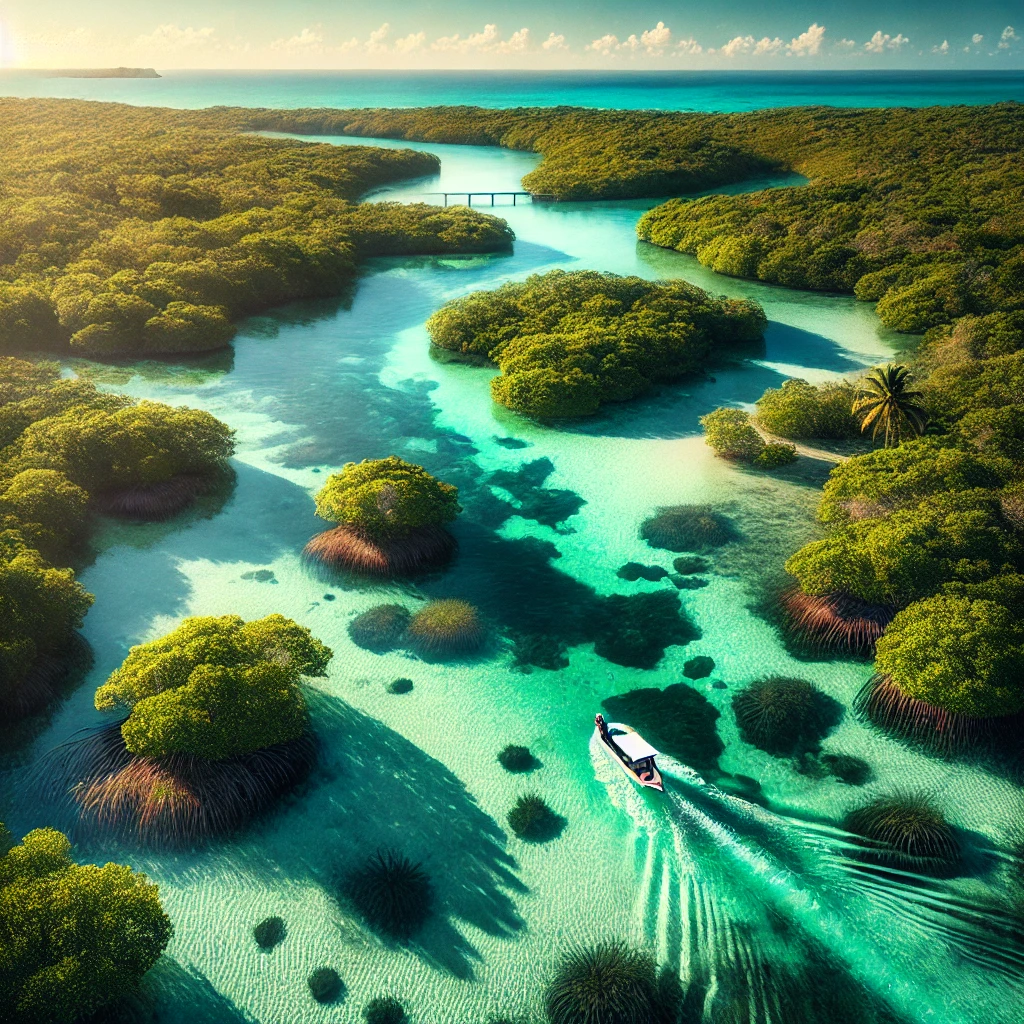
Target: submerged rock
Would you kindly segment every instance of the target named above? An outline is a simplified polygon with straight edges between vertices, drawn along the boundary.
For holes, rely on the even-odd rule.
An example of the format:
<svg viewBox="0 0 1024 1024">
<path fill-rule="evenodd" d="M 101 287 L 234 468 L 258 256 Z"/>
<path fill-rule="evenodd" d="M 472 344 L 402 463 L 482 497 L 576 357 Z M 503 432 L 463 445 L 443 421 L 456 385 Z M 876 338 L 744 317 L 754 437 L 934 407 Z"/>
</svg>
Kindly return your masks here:
<svg viewBox="0 0 1024 1024">
<path fill-rule="evenodd" d="M 708 560 L 700 556 L 692 555 L 685 555 L 676 558 L 673 562 L 673 568 L 675 572 L 683 576 L 706 572 L 710 569 L 710 564 Z"/>
<path fill-rule="evenodd" d="M 715 660 L 709 656 L 703 655 L 688 660 L 684 663 L 683 674 L 688 679 L 696 680 L 710 676 L 715 667 Z"/>
<path fill-rule="evenodd" d="M 670 580 L 679 590 L 691 590 L 700 589 L 707 586 L 709 581 L 701 577 L 695 576 L 685 576 L 673 573 L 668 575 Z"/>
<path fill-rule="evenodd" d="M 640 563 L 630 561 L 618 569 L 616 575 L 620 578 L 631 582 L 642 579 L 652 582 L 656 582 L 664 578 L 668 575 L 666 570 L 658 566 L 646 566 Z"/>
</svg>

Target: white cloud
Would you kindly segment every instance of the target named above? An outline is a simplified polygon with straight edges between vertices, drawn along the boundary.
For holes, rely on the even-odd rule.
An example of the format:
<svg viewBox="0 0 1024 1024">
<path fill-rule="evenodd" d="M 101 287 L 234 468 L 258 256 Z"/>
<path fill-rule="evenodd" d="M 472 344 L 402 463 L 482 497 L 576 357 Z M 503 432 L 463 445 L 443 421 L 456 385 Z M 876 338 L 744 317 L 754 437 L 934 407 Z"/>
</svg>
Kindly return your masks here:
<svg viewBox="0 0 1024 1024">
<path fill-rule="evenodd" d="M 837 49 L 850 49 L 856 46 L 856 42 L 851 39 L 843 38 L 836 43 L 835 45 Z"/>
<path fill-rule="evenodd" d="M 282 38 L 272 41 L 269 48 L 274 51 L 281 51 L 292 54 L 301 53 L 323 53 L 323 35 L 319 25 L 313 29 L 305 27 L 297 34 L 289 38 Z"/>
<path fill-rule="evenodd" d="M 948 40 L 944 40 L 941 44 L 933 47 L 932 50 L 933 53 L 947 54 L 949 52 L 950 48 Z"/>
<path fill-rule="evenodd" d="M 405 54 L 411 53 L 422 48 L 426 40 L 426 35 L 423 31 L 416 33 L 411 33 L 404 37 L 395 40 L 394 47 L 395 52 Z"/>
<path fill-rule="evenodd" d="M 776 53 L 781 51 L 783 47 L 782 40 L 778 37 L 771 39 L 764 37 L 756 43 L 753 52 L 755 55 Z"/>
<path fill-rule="evenodd" d="M 788 52 L 796 56 L 814 56 L 818 54 L 826 31 L 824 26 L 813 23 L 807 30 L 791 40 L 787 47 Z"/>
<path fill-rule="evenodd" d="M 553 51 L 567 50 L 570 48 L 565 44 L 565 35 L 551 32 L 548 37 L 541 45 L 544 50 Z"/>
<path fill-rule="evenodd" d="M 659 21 L 654 29 L 645 30 L 641 35 L 640 42 L 648 53 L 660 53 L 671 41 L 671 31 L 663 22 Z"/>
<path fill-rule="evenodd" d="M 525 27 L 513 33 L 508 39 L 497 43 L 494 48 L 496 52 L 505 53 L 516 53 L 525 51 L 529 46 L 529 29 Z"/>
<path fill-rule="evenodd" d="M 473 50 L 489 50 L 494 48 L 499 41 L 497 26 L 493 24 L 487 24 L 482 31 L 463 37 L 457 33 L 451 36 L 439 37 L 432 45 L 432 49 L 440 51 L 469 52 Z"/>
<path fill-rule="evenodd" d="M 984 37 L 981 33 L 975 33 L 972 37 L 972 44 L 979 45 L 983 41 Z"/>
<path fill-rule="evenodd" d="M 678 41 L 676 45 L 676 51 L 681 54 L 686 55 L 697 55 L 703 52 L 703 47 L 696 40 L 692 38 Z"/>
<path fill-rule="evenodd" d="M 864 44 L 864 49 L 869 52 L 874 53 L 882 53 L 885 49 L 896 50 L 910 42 L 909 38 L 904 36 L 900 33 L 894 37 L 879 30 L 875 32 L 870 40 Z"/>
<path fill-rule="evenodd" d="M 139 36 L 135 42 L 137 46 L 164 52 L 174 52 L 208 46 L 215 42 L 215 29 L 211 27 L 194 28 L 190 26 L 183 29 L 176 25 L 168 23 L 158 26 L 151 34 Z"/>
<path fill-rule="evenodd" d="M 721 47 L 718 52 L 730 58 L 749 52 L 754 47 L 755 43 L 753 36 L 749 35 L 744 37 L 736 36 Z"/>
<path fill-rule="evenodd" d="M 998 49 L 1007 49 L 1010 47 L 1011 43 L 1017 41 L 1018 37 L 1015 32 L 1014 28 L 1011 26 L 1006 26 L 1001 34 L 1000 41 L 998 45 Z"/>
<path fill-rule="evenodd" d="M 390 31 L 390 25 L 386 21 L 378 29 L 371 31 L 366 44 L 366 49 L 368 53 L 375 53 L 386 52 L 388 48 L 386 41 Z"/>
<path fill-rule="evenodd" d="M 617 36 L 610 34 L 606 34 L 587 45 L 586 49 L 607 55 L 619 47 L 619 42 Z"/>
</svg>

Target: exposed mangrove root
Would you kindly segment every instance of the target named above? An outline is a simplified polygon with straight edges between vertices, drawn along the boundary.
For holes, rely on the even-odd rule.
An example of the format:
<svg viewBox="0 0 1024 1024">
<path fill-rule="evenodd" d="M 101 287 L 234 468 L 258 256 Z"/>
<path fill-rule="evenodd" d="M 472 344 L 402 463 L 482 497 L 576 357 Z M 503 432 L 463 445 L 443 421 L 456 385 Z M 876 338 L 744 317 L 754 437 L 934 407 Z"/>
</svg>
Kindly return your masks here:
<svg viewBox="0 0 1024 1024">
<path fill-rule="evenodd" d="M 72 791 L 82 822 L 102 832 L 156 846 L 176 846 L 231 832 L 271 806 L 279 797 L 307 777 L 317 761 L 317 739 L 309 731 L 297 739 L 248 754 L 215 761 L 181 753 L 160 759 L 133 755 L 126 749 L 118 723 L 90 736 L 75 755 L 80 772 Z"/>
<path fill-rule="evenodd" d="M 1020 714 L 1001 717 L 973 717 L 948 711 L 907 695 L 887 676 L 873 674 L 854 700 L 854 709 L 882 729 L 926 746 L 940 753 L 946 754 L 992 742 L 1019 728 L 1024 719 Z"/>
<path fill-rule="evenodd" d="M 873 654 L 875 643 L 895 616 L 895 609 L 889 606 L 871 604 L 853 596 L 837 592 L 818 596 L 807 595 L 797 586 L 782 594 L 781 601 L 792 630 L 801 640 L 822 651 L 869 657 Z"/>
<path fill-rule="evenodd" d="M 347 570 L 365 575 L 386 578 L 412 575 L 441 568 L 449 562 L 458 547 L 455 539 L 444 527 L 430 526 L 412 530 L 403 537 L 381 540 L 373 539 L 350 526 L 339 526 L 316 535 L 310 540 L 303 551 L 306 556 L 334 568 Z"/>
<path fill-rule="evenodd" d="M 135 486 L 94 495 L 93 500 L 96 509 L 103 514 L 120 518 L 155 521 L 171 518 L 192 504 L 210 485 L 209 478 L 196 474 L 181 474 L 158 483 Z"/>
</svg>

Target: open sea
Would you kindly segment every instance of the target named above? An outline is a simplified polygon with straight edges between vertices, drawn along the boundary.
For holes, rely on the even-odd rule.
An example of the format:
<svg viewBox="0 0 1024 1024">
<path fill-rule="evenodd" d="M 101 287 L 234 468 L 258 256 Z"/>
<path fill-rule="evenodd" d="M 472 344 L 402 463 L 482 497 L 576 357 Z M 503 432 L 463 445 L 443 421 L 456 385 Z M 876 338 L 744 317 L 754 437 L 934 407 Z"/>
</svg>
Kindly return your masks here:
<svg viewBox="0 0 1024 1024">
<path fill-rule="evenodd" d="M 73 97 L 185 108 L 226 105 L 280 108 L 319 107 L 351 108 L 473 104 L 492 108 L 570 105 L 586 107 L 699 111 L 733 111 L 814 104 L 854 107 L 984 104 L 1009 100 L 1024 101 L 1024 70 L 984 72 L 818 72 L 794 73 L 730 72 L 492 72 L 260 71 L 160 71 L 161 79 L 43 79 L 8 73 L 0 78 L 0 95 Z"/>
<path fill-rule="evenodd" d="M 992 930 L 1010 869 L 1007 851 L 1024 813 L 1022 788 L 990 765 L 933 759 L 867 727 L 850 709 L 871 668 L 863 662 L 795 659 L 756 605 L 794 548 L 819 534 L 814 509 L 829 465 L 807 460 L 790 473 L 754 474 L 715 458 L 703 442 L 698 417 L 723 403 L 746 407 L 791 375 L 818 381 L 858 375 L 906 343 L 881 327 L 872 307 L 849 296 L 799 292 L 715 275 L 690 257 L 636 241 L 635 221 L 654 201 L 501 205 L 518 238 L 511 254 L 371 260 L 351 300 L 293 304 L 244 321 L 231 351 L 199 360 L 105 364 L 69 360 L 68 368 L 135 397 L 205 408 L 237 430 L 236 485 L 228 498 L 161 524 L 104 523 L 81 581 L 97 598 L 84 627 L 97 664 L 25 753 L 29 763 L 101 719 L 91 695 L 134 645 L 165 634 L 187 615 L 283 613 L 305 624 L 336 652 L 327 678 L 312 682 L 323 761 L 311 784 L 241 835 L 200 849 L 163 854 L 74 833 L 79 859 L 132 863 L 158 883 L 176 935 L 126 1020 L 164 1024 L 357 1024 L 369 999 L 388 993 L 402 1000 L 413 1024 L 482 1024 L 492 1017 L 541 1020 L 545 986 L 566 946 L 614 937 L 645 947 L 682 976 L 692 1024 L 827 1024 L 792 1009 L 822 985 L 835 990 L 834 1024 L 1020 1024 L 1024 1002 L 1020 940 Z M 553 269 L 591 269 L 695 283 L 717 294 L 759 300 L 770 320 L 762 355 L 682 383 L 578 423 L 545 427 L 491 404 L 487 369 L 432 360 L 424 321 L 447 300 Z M 1024 74 L 453 74 L 168 72 L 160 81 L 3 79 L 0 92 L 189 107 L 217 104 L 362 107 L 462 103 L 733 111 L 816 102 L 842 106 L 980 103 L 1024 99 Z M 300 551 L 324 524 L 315 517 L 313 494 L 345 462 L 394 453 L 459 484 L 466 511 L 455 525 L 461 555 L 445 575 L 414 583 L 360 585 L 311 570 Z M 711 553 L 704 587 L 677 591 L 699 635 L 648 670 L 614 665 L 585 644 L 570 647 L 567 668 L 518 670 L 508 634 L 540 619 L 556 637 L 578 605 L 611 594 L 677 592 L 671 582 L 626 581 L 616 571 L 629 560 L 670 569 L 674 555 L 641 541 L 638 526 L 660 506 L 705 503 L 732 519 L 737 539 Z M 714 659 L 712 674 L 691 684 L 715 712 L 720 776 L 761 792 L 759 804 L 738 799 L 666 756 L 667 793 L 640 792 L 591 745 L 593 716 L 607 697 L 683 682 L 684 662 L 701 654 Z M 738 688 L 771 674 L 810 679 L 844 709 L 822 752 L 860 759 L 866 771 L 852 783 L 760 751 L 740 737 L 730 703 Z M 892 792 L 926 792 L 950 818 L 965 853 L 964 871 L 947 880 L 864 870 L 839 824 L 850 808 Z M 440 665 L 403 650 L 377 655 L 354 645 L 347 629 L 354 615 L 385 601 L 416 609 L 430 597 L 462 597 L 480 606 L 492 640 L 481 656 Z M 422 864 L 434 883 L 435 915 L 408 945 L 375 938 L 338 898 L 338 880 L 380 848 L 396 849 Z M 491 148 L 421 144 L 442 159 L 440 175 L 383 188 L 368 200 L 433 201 L 440 190 L 515 188 L 539 157 Z M 25 768 L 0 776 L 0 814 L 15 832 L 69 821 L 60 800 L 25 799 Z M 520 794 L 537 791 L 566 821 L 561 835 L 542 845 L 520 841 L 507 830 L 507 812 Z M 335 1005 L 315 1004 L 305 979 L 323 965 L 337 969 L 347 988 Z M 525 777 L 504 772 L 495 755 L 508 743 L 527 745 L 541 764 Z M 270 914 L 284 918 L 288 937 L 270 954 L 256 947 L 251 928 Z M 792 176 L 733 188 L 801 187 Z M 386 688 L 398 676 L 414 681 L 409 694 Z M 338 145 L 374 144 L 372 140 L 322 138 Z"/>
</svg>

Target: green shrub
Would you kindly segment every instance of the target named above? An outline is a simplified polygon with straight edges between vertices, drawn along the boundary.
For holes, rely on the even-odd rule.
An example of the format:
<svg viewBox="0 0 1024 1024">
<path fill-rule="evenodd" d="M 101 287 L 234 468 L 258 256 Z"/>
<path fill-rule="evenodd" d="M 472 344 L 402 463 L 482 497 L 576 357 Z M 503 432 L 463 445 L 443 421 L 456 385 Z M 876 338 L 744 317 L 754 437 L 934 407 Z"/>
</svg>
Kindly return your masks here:
<svg viewBox="0 0 1024 1024">
<path fill-rule="evenodd" d="M 427 321 L 433 344 L 459 358 L 495 363 L 503 372 L 491 382 L 492 396 L 499 404 L 540 419 L 592 415 L 606 402 L 622 401 L 641 395 L 657 381 L 672 381 L 702 368 L 719 349 L 760 339 L 767 320 L 754 303 L 715 299 L 685 282 L 658 283 L 592 271 L 555 271 L 503 286 L 493 292 L 473 294 L 445 305 Z"/>
<path fill-rule="evenodd" d="M 890 679 L 904 695 L 954 714 L 978 718 L 1009 715 L 1024 710 L 1024 624 L 1005 607 L 990 600 L 940 595 L 918 601 L 899 613 L 877 644 L 875 667 L 877 673 Z"/>
<path fill-rule="evenodd" d="M 873 843 L 862 851 L 865 858 L 919 871 L 945 871 L 960 860 L 960 850 L 956 835 L 943 814 L 928 798 L 918 795 L 879 798 L 848 813 L 844 821 L 844 828 L 869 840 Z"/>
<path fill-rule="evenodd" d="M 442 525 L 455 519 L 460 511 L 457 488 L 434 478 L 421 467 L 390 455 L 385 459 L 346 464 L 340 473 L 332 475 L 316 497 L 317 514 L 324 519 L 353 527 L 372 537 L 400 537 L 415 529 Z"/>
<path fill-rule="evenodd" d="M 39 552 L 27 547 L 16 532 L 0 531 L 0 707 L 5 707 L 5 714 L 15 716 L 14 708 L 17 691 L 40 655 L 61 648 L 75 629 L 79 628 L 93 599 L 76 580 L 72 570 L 54 568 L 44 561 Z"/>
<path fill-rule="evenodd" d="M 1024 545 L 1005 530 L 998 493 L 975 489 L 933 495 L 910 507 L 901 508 L 885 517 L 859 520 L 841 527 L 827 537 L 804 546 L 786 561 L 786 570 L 797 578 L 804 593 L 817 596 L 838 592 L 855 596 L 868 603 L 900 606 L 936 593 L 943 584 L 956 581 L 974 583 L 1013 568 L 1024 560 Z"/>
<path fill-rule="evenodd" d="M 699 419 L 704 429 L 706 443 L 720 456 L 737 462 L 754 463 L 764 450 L 765 443 L 761 436 L 750 423 L 749 413 L 733 408 L 719 408 Z"/>
<path fill-rule="evenodd" d="M 186 618 L 178 629 L 158 640 L 132 648 L 121 667 L 96 691 L 95 704 L 100 711 L 123 706 L 131 710 L 121 732 L 129 752 L 155 758 L 183 752 L 218 761 L 295 739 L 305 731 L 309 717 L 298 683 L 303 675 L 322 675 L 332 654 L 303 627 L 277 614 L 246 623 L 237 616 Z"/>
<path fill-rule="evenodd" d="M 161 955 L 172 934 L 172 925 L 161 906 L 156 886 L 124 866 L 109 863 L 104 866 L 74 864 L 70 857 L 71 846 L 64 835 L 51 829 L 38 829 L 27 834 L 20 845 L 10 846 L 9 835 L 0 824 L 0 869 L 0 919 L 4 922 L 3 961 L 4 1018 L 15 1024 L 72 1024 L 97 1012 L 134 987 Z"/>
<path fill-rule="evenodd" d="M 904 442 L 897 446 L 850 458 L 833 469 L 825 485 L 818 516 L 824 523 L 842 523 L 867 515 L 876 515 L 914 503 L 927 496 L 943 492 L 1000 487 L 1004 481 L 1005 466 L 966 447 L 952 444 L 945 438 L 926 437 Z"/>
<path fill-rule="evenodd" d="M 782 443 L 766 443 L 753 462 L 756 467 L 769 470 L 790 464 L 796 460 L 797 455 L 795 446 Z"/>
<path fill-rule="evenodd" d="M 767 389 L 756 404 L 758 419 L 768 432 L 781 437 L 795 439 L 842 439 L 855 438 L 860 435 L 860 424 L 852 412 L 857 389 L 853 383 L 844 381 L 813 385 L 799 378 L 785 380 L 780 389 Z"/>
<path fill-rule="evenodd" d="M 49 469 L 59 471 L 70 480 L 89 491 L 159 482 L 183 473 L 207 473 L 221 466 L 233 452 L 233 431 L 205 411 L 173 407 L 147 401 L 114 411 L 74 408 L 28 425 L 11 449 L 12 469 Z"/>
<path fill-rule="evenodd" d="M 469 653 L 478 649 L 484 641 L 485 633 L 476 608 L 467 602 L 454 599 L 445 599 L 430 602 L 412 617 L 408 629 L 408 634 L 415 648 L 424 656 L 443 657 Z"/>
</svg>

